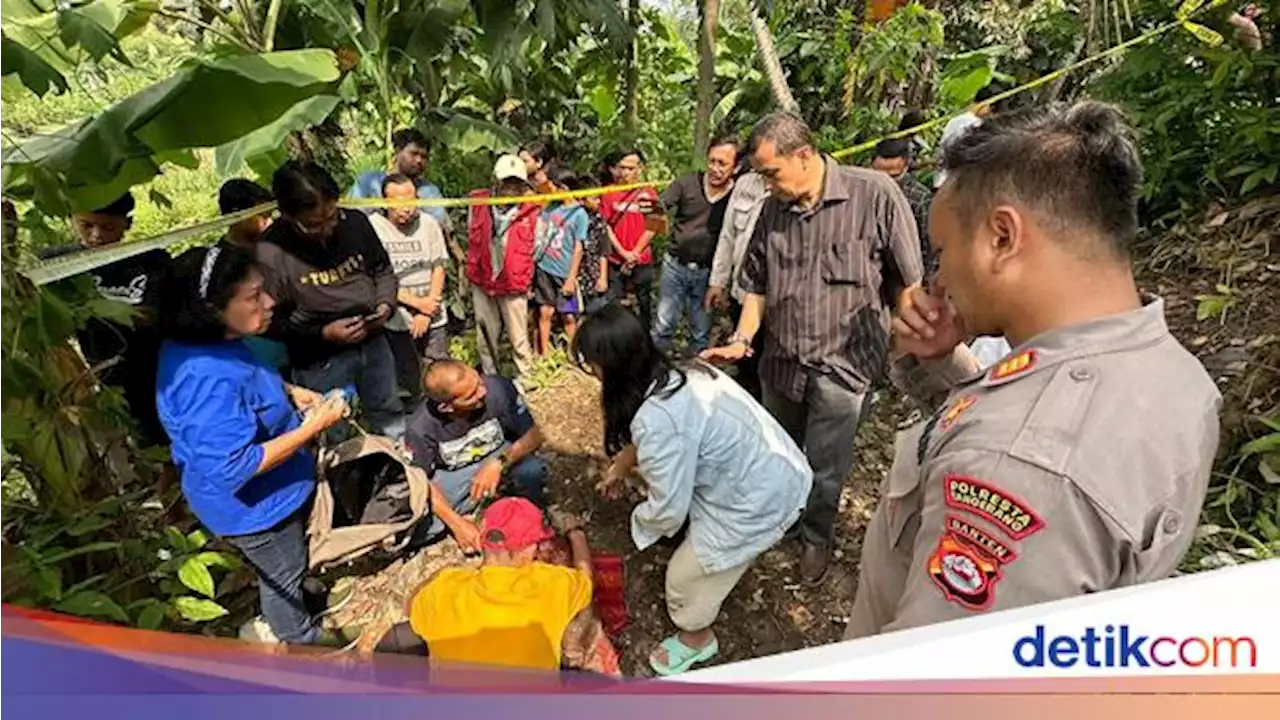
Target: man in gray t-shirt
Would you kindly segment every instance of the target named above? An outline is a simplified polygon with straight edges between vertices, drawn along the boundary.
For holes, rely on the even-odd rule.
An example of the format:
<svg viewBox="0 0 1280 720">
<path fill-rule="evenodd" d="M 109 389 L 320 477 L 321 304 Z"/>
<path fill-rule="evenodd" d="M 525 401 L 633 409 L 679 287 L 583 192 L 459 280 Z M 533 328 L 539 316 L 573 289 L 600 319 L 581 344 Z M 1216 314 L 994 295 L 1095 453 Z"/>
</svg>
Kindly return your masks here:
<svg viewBox="0 0 1280 720">
<path fill-rule="evenodd" d="M 435 219 L 412 206 L 387 208 L 385 212 L 371 215 L 370 221 L 389 256 L 399 281 L 398 308 L 385 325 L 396 361 L 397 379 L 400 388 L 408 393 L 411 402 L 418 402 L 422 393 L 421 374 L 424 358 L 427 363 L 449 357 L 448 318 L 443 300 L 448 256 L 442 228 Z M 416 189 L 411 179 L 394 173 L 383 181 L 383 194 L 386 199 L 411 201 L 416 198 Z"/>
</svg>

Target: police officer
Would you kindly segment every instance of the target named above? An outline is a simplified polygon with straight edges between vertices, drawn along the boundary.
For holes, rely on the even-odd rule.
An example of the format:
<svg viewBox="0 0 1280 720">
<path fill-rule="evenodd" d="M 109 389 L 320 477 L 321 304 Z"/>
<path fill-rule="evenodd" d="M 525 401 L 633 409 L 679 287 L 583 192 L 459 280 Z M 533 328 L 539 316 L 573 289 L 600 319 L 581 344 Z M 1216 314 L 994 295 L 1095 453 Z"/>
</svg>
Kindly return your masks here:
<svg viewBox="0 0 1280 720">
<path fill-rule="evenodd" d="M 1136 232 L 1141 168 L 1135 144 L 1121 114 L 1111 106 L 1088 102 L 1065 108 L 1040 109 L 990 118 L 945 150 L 949 177 L 932 204 L 929 230 L 941 254 L 939 283 L 911 291 L 894 321 L 894 381 L 933 410 L 932 417 L 899 435 L 894 462 L 867 532 L 855 605 L 847 639 L 1125 586 L 1169 576 L 1190 544 L 1218 443 L 1220 394 L 1201 365 L 1169 334 L 1161 299 L 1138 293 L 1128 251 Z M 1000 362 L 983 372 L 961 342 L 973 334 L 1006 335 L 1015 349 Z"/>
</svg>

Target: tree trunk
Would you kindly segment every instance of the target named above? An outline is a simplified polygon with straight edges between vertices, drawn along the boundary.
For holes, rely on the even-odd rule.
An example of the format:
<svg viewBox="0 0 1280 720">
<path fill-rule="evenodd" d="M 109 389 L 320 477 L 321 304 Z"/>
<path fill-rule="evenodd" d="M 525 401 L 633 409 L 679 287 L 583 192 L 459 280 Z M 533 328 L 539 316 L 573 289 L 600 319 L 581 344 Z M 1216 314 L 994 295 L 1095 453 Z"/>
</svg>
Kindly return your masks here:
<svg viewBox="0 0 1280 720">
<path fill-rule="evenodd" d="M 769 82 L 777 104 L 783 109 L 798 112 L 799 108 L 789 88 L 775 48 L 772 35 L 767 24 L 761 16 L 754 1 L 750 5 L 751 22 L 757 42 L 758 55 L 764 72 Z"/>
<path fill-rule="evenodd" d="M 628 48 L 626 58 L 625 81 L 624 118 L 624 129 L 629 140 L 635 140 L 638 122 L 638 89 L 639 83 L 638 52 L 640 17 L 640 0 L 629 0 L 628 21 L 633 29 L 634 37 Z"/>
<path fill-rule="evenodd" d="M 699 56 L 698 69 L 697 101 L 694 132 L 695 136 L 694 154 L 696 158 L 704 157 L 708 149 L 711 131 L 711 116 L 715 102 L 715 62 L 716 58 L 715 39 L 719 13 L 719 0 L 703 0 L 701 7 L 698 49 Z"/>
</svg>

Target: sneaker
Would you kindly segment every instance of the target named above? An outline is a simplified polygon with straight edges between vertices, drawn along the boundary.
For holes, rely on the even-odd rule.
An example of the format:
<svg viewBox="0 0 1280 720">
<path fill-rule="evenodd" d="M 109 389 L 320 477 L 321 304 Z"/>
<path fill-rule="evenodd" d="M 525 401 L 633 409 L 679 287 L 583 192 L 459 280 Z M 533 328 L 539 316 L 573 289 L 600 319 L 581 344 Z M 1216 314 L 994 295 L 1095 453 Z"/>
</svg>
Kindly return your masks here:
<svg viewBox="0 0 1280 720">
<path fill-rule="evenodd" d="M 281 642 L 275 635 L 263 616 L 258 615 L 248 621 L 241 626 L 238 633 L 239 639 L 243 641 L 264 644 L 280 644 Z"/>
</svg>

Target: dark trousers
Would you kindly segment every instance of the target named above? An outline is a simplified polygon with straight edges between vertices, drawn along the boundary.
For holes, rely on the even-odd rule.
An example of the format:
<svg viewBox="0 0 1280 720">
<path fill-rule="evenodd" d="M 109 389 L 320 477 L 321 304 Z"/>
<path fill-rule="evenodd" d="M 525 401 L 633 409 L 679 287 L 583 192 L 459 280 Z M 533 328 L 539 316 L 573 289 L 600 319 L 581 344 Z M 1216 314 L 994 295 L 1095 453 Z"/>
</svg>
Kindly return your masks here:
<svg viewBox="0 0 1280 720">
<path fill-rule="evenodd" d="M 514 465 L 499 485 L 498 494 L 502 496 L 523 496 L 541 507 L 545 505 L 544 489 L 548 471 L 547 463 L 535 456 L 527 456 Z M 478 471 L 489 459 L 485 459 L 456 470 L 437 469 L 432 478 L 454 510 L 461 514 L 468 514 L 476 510 L 476 503 L 471 500 L 470 494 L 473 481 Z M 442 521 L 434 515 L 419 525 L 418 536 L 430 541 L 443 535 L 446 529 Z M 509 449 L 510 444 L 505 444 L 499 452 Z"/>
<path fill-rule="evenodd" d="M 227 541 L 239 549 L 255 569 L 258 577 L 261 610 L 273 633 L 281 640 L 288 643 L 303 644 L 314 642 L 319 634 L 319 628 L 306 605 L 303 588 L 303 582 L 307 569 L 308 554 L 305 525 L 306 510 L 299 510 L 287 519 L 267 530 L 254 534 L 224 537 Z"/>
<path fill-rule="evenodd" d="M 447 325 L 438 328 L 431 329 L 421 337 L 415 338 L 407 331 L 388 331 L 387 335 L 395 362 L 397 387 L 409 394 L 409 404 L 415 408 L 423 398 L 422 372 L 431 362 L 448 358 L 449 354 Z"/>
<path fill-rule="evenodd" d="M 655 275 L 655 268 L 651 265 L 637 265 L 628 273 L 623 271 L 621 266 L 611 265 L 609 291 L 613 300 L 619 299 L 629 293 L 634 293 L 636 300 L 635 312 L 646 330 L 650 330 L 652 326 L 653 286 Z"/>
<path fill-rule="evenodd" d="M 385 331 L 309 367 L 295 369 L 296 384 L 323 393 L 355 385 L 361 410 L 368 423 L 371 432 L 399 441 L 404 435 L 406 422 L 404 408 L 397 391 L 395 360 Z M 348 437 L 349 431 L 344 422 L 326 431 L 325 440 L 331 444 L 339 443 Z"/>
<path fill-rule="evenodd" d="M 843 487 L 854 463 L 854 439 L 870 394 L 852 390 L 833 375 L 809 370 L 803 402 L 795 402 L 763 382 L 763 404 L 804 451 L 813 471 L 813 484 L 806 508 L 801 519 L 801 536 L 805 543 L 829 548 L 834 536 L 834 526 Z"/>
<path fill-rule="evenodd" d="M 756 400 L 761 400 L 761 386 L 758 369 L 760 355 L 763 350 L 764 331 L 762 326 L 754 336 L 752 346 L 752 354 L 739 360 L 735 365 L 736 369 L 735 380 Z M 735 329 L 740 321 L 743 309 L 740 303 L 731 300 L 731 311 Z"/>
</svg>

